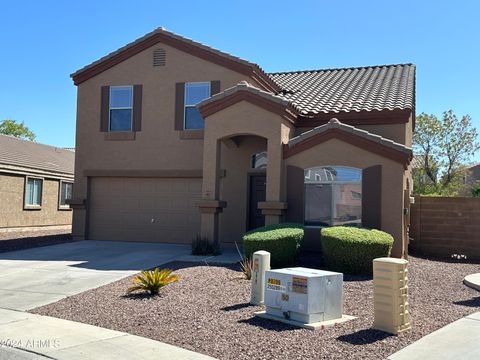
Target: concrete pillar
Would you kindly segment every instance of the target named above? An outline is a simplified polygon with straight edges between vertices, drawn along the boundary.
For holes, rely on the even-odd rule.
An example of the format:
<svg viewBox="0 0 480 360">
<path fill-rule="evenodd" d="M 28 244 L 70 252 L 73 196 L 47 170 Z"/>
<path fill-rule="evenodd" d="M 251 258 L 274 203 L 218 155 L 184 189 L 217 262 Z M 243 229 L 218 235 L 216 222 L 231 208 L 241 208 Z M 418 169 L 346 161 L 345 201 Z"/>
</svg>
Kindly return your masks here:
<svg viewBox="0 0 480 360">
<path fill-rule="evenodd" d="M 203 165 L 202 200 L 197 203 L 198 206 L 201 213 L 200 236 L 209 240 L 215 243 L 219 243 L 218 232 L 218 222 L 219 224 L 218 214 L 221 213 L 226 204 L 225 202 L 219 200 L 220 147 L 220 143 L 218 139 L 211 139 L 206 135 L 204 142 Z"/>
<path fill-rule="evenodd" d="M 407 269 L 408 261 L 404 259 L 390 258 L 378 258 L 373 260 L 374 301 L 374 323 L 373 328 L 387 332 L 396 335 L 411 328 L 409 314 L 408 291 L 408 271 Z"/>
<path fill-rule="evenodd" d="M 263 204 L 282 204 L 277 207 L 269 205 L 265 208 L 260 207 L 265 217 L 265 224 L 268 225 L 275 224 L 281 222 L 281 217 L 284 204 L 281 201 L 281 191 L 282 169 L 282 156 L 283 152 L 281 139 L 267 139 L 267 150 L 268 158 L 266 178 L 266 202 Z"/>
<path fill-rule="evenodd" d="M 215 139 L 209 139 L 206 137 L 204 142 L 203 165 L 202 197 L 202 199 L 207 200 L 218 200 L 219 190 L 218 182 L 219 177 L 220 157 L 220 145 L 219 140 Z"/>
<path fill-rule="evenodd" d="M 254 253 L 252 258 L 253 264 L 251 283 L 251 299 L 250 303 L 256 305 L 263 304 L 265 295 L 265 275 L 266 271 L 270 270 L 270 253 L 266 251 L 261 250 Z"/>
</svg>

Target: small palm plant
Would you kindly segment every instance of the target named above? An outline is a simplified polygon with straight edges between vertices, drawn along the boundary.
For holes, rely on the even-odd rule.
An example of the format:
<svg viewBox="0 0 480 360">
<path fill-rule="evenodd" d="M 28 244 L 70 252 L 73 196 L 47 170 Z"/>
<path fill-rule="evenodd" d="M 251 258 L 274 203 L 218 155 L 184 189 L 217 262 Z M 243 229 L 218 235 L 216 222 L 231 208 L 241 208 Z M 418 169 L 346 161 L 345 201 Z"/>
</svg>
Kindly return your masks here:
<svg viewBox="0 0 480 360">
<path fill-rule="evenodd" d="M 159 290 L 166 285 L 173 282 L 177 282 L 179 278 L 177 275 L 171 273 L 174 271 L 170 269 L 162 269 L 156 268 L 153 270 L 147 270 L 143 271 L 138 275 L 134 276 L 133 281 L 134 285 L 128 289 L 128 293 L 139 290 L 143 290 L 148 291 L 152 295 L 158 294 Z"/>
<path fill-rule="evenodd" d="M 244 275 L 247 280 L 251 280 L 252 275 L 253 263 L 253 259 L 246 257 L 240 261 L 241 272 L 242 271 Z"/>
</svg>

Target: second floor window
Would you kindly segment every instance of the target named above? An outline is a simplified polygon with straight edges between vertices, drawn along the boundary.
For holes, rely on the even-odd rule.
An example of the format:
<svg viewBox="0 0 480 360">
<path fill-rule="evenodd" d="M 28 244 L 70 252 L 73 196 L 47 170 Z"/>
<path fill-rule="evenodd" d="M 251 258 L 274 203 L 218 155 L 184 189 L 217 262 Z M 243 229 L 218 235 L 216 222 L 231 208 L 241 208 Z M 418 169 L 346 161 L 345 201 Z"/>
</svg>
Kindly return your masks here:
<svg viewBox="0 0 480 360">
<path fill-rule="evenodd" d="M 204 120 L 199 112 L 195 106 L 202 101 L 210 97 L 211 93 L 210 86 L 210 82 L 191 82 L 189 83 L 185 83 L 185 90 L 184 129 L 188 130 L 193 129 L 204 129 Z"/>
<path fill-rule="evenodd" d="M 133 86 L 110 86 L 110 93 L 109 116 L 109 131 L 132 131 L 133 100 Z"/>
</svg>

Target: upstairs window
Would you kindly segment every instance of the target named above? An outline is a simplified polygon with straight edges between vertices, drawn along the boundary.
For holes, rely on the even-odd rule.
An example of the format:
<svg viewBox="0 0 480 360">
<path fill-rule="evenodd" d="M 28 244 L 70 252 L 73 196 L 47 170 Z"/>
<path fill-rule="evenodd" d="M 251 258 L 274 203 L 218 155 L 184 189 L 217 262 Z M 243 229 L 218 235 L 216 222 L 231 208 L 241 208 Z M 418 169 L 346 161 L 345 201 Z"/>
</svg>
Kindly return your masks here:
<svg viewBox="0 0 480 360">
<path fill-rule="evenodd" d="M 195 106 L 202 101 L 210 97 L 211 93 L 211 89 L 210 82 L 191 82 L 189 83 L 185 83 L 185 91 L 184 114 L 184 129 L 188 130 L 195 129 L 204 129 L 204 120 L 199 112 Z"/>
<path fill-rule="evenodd" d="M 111 86 L 110 89 L 109 120 L 109 131 L 132 131 L 133 100 L 133 86 Z"/>
<path fill-rule="evenodd" d="M 25 195 L 25 206 L 30 208 L 41 207 L 42 201 L 42 196 L 43 180 L 38 178 L 32 178 L 28 177 L 26 180 Z"/>
<path fill-rule="evenodd" d="M 67 204 L 67 200 L 71 200 L 72 198 L 73 184 L 69 182 L 65 182 L 61 181 L 60 186 L 59 207 L 64 208 L 69 208 L 69 205 Z"/>
</svg>

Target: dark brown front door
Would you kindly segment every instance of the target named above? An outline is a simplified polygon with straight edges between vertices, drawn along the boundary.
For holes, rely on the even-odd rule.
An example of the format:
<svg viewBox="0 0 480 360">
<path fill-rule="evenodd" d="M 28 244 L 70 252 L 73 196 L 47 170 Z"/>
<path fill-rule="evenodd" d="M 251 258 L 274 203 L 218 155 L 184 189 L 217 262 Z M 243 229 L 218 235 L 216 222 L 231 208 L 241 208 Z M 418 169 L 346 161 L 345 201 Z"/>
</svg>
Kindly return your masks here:
<svg viewBox="0 0 480 360">
<path fill-rule="evenodd" d="M 266 197 L 266 177 L 263 173 L 259 175 L 251 175 L 249 187 L 250 191 L 249 198 L 248 221 L 248 230 L 254 229 L 265 225 L 265 218 L 262 214 L 260 209 L 258 209 L 258 202 L 265 201 Z"/>
</svg>

